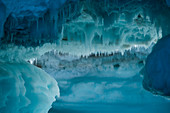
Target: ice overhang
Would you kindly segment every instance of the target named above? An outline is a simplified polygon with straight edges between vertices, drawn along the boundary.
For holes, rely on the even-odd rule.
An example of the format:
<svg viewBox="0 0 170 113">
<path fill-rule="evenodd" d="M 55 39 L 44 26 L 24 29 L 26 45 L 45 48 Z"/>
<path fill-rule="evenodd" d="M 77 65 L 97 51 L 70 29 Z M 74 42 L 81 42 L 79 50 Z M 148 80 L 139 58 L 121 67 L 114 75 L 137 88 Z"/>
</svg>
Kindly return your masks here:
<svg viewBox="0 0 170 113">
<path fill-rule="evenodd" d="M 57 51 L 65 53 L 72 53 L 80 55 L 88 55 L 94 53 L 111 53 L 115 51 L 122 51 L 129 50 L 133 48 L 149 48 L 155 44 L 157 40 L 169 33 L 169 26 L 165 26 L 169 23 L 169 9 L 166 5 L 166 1 L 152 0 L 100 0 L 79 0 L 75 1 L 71 0 L 67 0 L 60 8 L 56 7 L 53 1 L 49 3 L 54 5 L 41 12 L 41 16 L 33 15 L 24 15 L 25 13 L 29 14 L 24 11 L 23 12 L 23 16 L 19 16 L 22 14 L 15 13 L 11 14 L 7 19 L 4 25 L 4 32 L 3 43 L 13 43 L 18 45 L 22 45 L 28 47 L 36 47 L 41 46 L 46 43 L 55 43 L 57 47 Z"/>
<path fill-rule="evenodd" d="M 117 51 L 122 51 L 129 50 L 133 48 L 143 48 L 147 49 L 156 43 L 158 39 L 162 38 L 162 28 L 156 26 L 154 22 L 150 19 L 149 15 L 146 15 L 139 1 L 132 1 L 125 4 L 121 4 L 121 6 L 119 2 L 120 7 L 116 6 L 117 2 L 110 4 L 110 6 L 106 5 L 107 2 L 96 3 L 92 2 L 83 1 L 83 2 L 73 6 L 79 9 L 77 13 L 73 11 L 70 15 L 66 13 L 69 6 L 68 7 L 66 3 L 59 11 L 59 20 L 58 18 L 59 23 L 62 23 L 61 26 L 60 44 L 62 48 L 62 53 L 72 53 L 71 50 L 75 54 L 87 55 L 100 53 L 111 53 Z M 137 5 L 133 7 L 136 10 L 129 9 L 130 6 L 122 8 L 125 5 L 130 5 L 131 2 Z M 65 16 L 68 18 L 63 18 Z M 103 3 L 104 5 L 100 5 Z M 97 4 L 97 8 L 96 5 Z"/>
</svg>

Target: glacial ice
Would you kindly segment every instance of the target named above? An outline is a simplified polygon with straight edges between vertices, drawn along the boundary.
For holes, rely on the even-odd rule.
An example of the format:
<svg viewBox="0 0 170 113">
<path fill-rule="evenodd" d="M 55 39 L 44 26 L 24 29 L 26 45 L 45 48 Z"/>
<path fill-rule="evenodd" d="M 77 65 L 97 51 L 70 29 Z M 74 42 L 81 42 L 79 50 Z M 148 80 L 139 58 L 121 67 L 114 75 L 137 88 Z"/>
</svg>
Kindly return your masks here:
<svg viewBox="0 0 170 113">
<path fill-rule="evenodd" d="M 55 101 L 55 96 L 59 96 L 59 90 L 57 82 L 46 73 L 40 69 L 28 63 L 23 61 L 21 62 L 2 62 L 1 60 L 0 65 L 0 112 L 3 113 L 47 113 L 48 111 L 51 107 L 52 102 Z"/>
<path fill-rule="evenodd" d="M 153 51 L 151 53 L 148 57 L 146 61 L 146 65 L 144 69 L 143 68 L 144 79 L 143 84 L 144 88 L 156 94 L 167 95 L 165 96 L 170 96 L 170 74 L 170 49 L 169 51 L 170 45 L 170 36 L 166 36 L 159 40 L 157 44 L 153 47 Z"/>
</svg>

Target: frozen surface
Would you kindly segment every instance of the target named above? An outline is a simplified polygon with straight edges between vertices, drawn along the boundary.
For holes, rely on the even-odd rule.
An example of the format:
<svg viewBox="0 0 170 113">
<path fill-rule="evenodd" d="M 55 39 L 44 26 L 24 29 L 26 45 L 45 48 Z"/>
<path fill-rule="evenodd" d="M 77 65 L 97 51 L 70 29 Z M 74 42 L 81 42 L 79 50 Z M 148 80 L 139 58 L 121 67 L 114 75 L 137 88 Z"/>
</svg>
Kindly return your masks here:
<svg viewBox="0 0 170 113">
<path fill-rule="evenodd" d="M 139 73 L 139 72 L 146 62 L 142 61 L 146 58 L 144 57 L 140 57 L 130 54 L 125 53 L 123 56 L 118 53 L 111 56 L 91 56 L 87 58 L 85 57 L 79 58 L 65 54 L 49 52 L 38 59 L 35 65 L 39 66 L 52 76 L 57 80 L 60 88 L 60 98 L 58 98 L 56 102 L 53 103 L 53 107 L 50 109 L 49 113 L 84 113 L 111 113 L 115 112 L 124 113 L 144 113 L 142 112 L 151 113 L 169 113 L 170 107 L 170 102 L 167 98 L 159 96 L 154 95 L 143 88 L 142 83 L 143 77 Z"/>
<path fill-rule="evenodd" d="M 165 113 L 169 113 L 170 107 L 170 102 L 166 97 L 156 96 L 149 92 L 143 89 L 142 84 L 142 78 L 138 72 L 140 71 L 144 64 L 139 60 L 135 59 L 135 60 L 130 59 L 126 60 L 122 60 L 120 59 L 116 61 L 111 62 L 107 61 L 113 59 L 109 57 L 87 58 L 83 58 L 80 60 L 77 59 L 77 64 L 74 58 L 70 58 L 70 61 L 64 61 L 56 63 L 57 61 L 49 57 L 49 64 L 47 60 L 46 62 L 47 64 L 42 68 L 46 71 L 51 75 L 55 77 L 58 82 L 60 89 L 61 96 L 57 100 L 57 102 L 53 103 L 53 107 L 50 109 L 49 113 L 54 113 L 58 112 L 65 113 L 109 113 L 117 112 L 122 113 L 137 113 L 135 112 L 158 113 L 162 112 Z M 55 66 L 51 65 L 52 63 L 55 63 Z"/>
<path fill-rule="evenodd" d="M 143 83 L 144 87 L 154 93 L 163 95 L 170 96 L 170 49 L 169 51 L 170 45 L 170 36 L 167 36 L 158 41 L 158 42 L 154 47 L 152 52 L 148 57 L 146 61 L 146 65 L 144 69 L 144 79 Z"/>
<path fill-rule="evenodd" d="M 55 96 L 59 96 L 59 90 L 57 82 L 46 73 L 40 69 L 26 62 L 0 62 L 0 113 L 47 113 L 48 111 L 51 107 L 52 102 L 55 101 Z"/>
</svg>

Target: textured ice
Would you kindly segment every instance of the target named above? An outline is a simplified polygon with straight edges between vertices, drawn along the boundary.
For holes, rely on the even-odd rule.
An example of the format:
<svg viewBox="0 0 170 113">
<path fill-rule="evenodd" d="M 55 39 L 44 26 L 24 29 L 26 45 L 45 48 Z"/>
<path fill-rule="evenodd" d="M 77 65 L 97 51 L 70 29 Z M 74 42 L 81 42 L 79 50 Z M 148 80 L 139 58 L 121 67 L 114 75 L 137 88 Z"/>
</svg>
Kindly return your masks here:
<svg viewBox="0 0 170 113">
<path fill-rule="evenodd" d="M 59 96 L 59 90 L 57 82 L 46 73 L 40 69 L 28 63 L 23 61 L 24 62 L 0 62 L 0 112 L 3 113 L 47 113 L 48 111 L 51 107 L 52 102 L 55 101 L 55 96 Z"/>
<path fill-rule="evenodd" d="M 3 27 L 7 18 L 12 13 L 16 15 L 18 16 L 16 17 L 20 17 L 20 19 L 25 17 L 29 17 L 33 18 L 30 20 L 37 20 L 37 18 L 42 17 L 43 17 L 45 13 L 46 13 L 49 8 L 52 10 L 53 9 L 59 8 L 65 1 L 66 0 L 38 0 L 40 1 L 34 0 L 0 0 L 0 17 L 1 15 L 0 22 L 0 39 L 3 35 Z"/>
<path fill-rule="evenodd" d="M 170 36 L 167 36 L 158 41 L 158 43 L 153 47 L 153 51 L 152 52 L 148 57 L 146 61 L 146 65 L 144 69 L 144 79 L 143 83 L 144 87 L 145 88 L 150 91 L 154 93 L 163 95 L 170 96 L 170 49 L 169 51 L 170 45 Z"/>
<path fill-rule="evenodd" d="M 96 23 L 92 18 L 91 16 L 85 13 L 86 14 L 82 14 L 82 18 L 81 16 L 72 22 L 68 23 L 70 24 L 63 25 L 63 37 L 61 42 L 61 46 L 64 46 L 63 52 L 69 53 L 70 50 L 74 48 L 75 53 L 82 54 L 87 54 L 99 52 L 104 53 L 108 52 L 109 53 L 114 52 L 112 51 L 130 49 L 136 46 L 141 47 L 145 47 L 147 48 L 157 41 L 158 39 L 162 37 L 161 33 L 162 33 L 160 28 L 157 32 L 157 30 L 154 24 L 152 24 L 150 20 L 142 20 L 146 22 L 140 23 L 143 24 L 139 26 L 136 22 L 130 23 L 124 19 L 126 18 L 124 17 L 117 19 L 117 22 L 113 23 L 108 27 L 110 28 L 105 28 L 105 27 L 104 23 L 100 25 L 96 25 Z M 81 47 L 81 51 L 77 51 L 77 49 L 80 49 Z M 138 19 L 140 18 L 136 17 L 134 18 Z M 122 19 L 124 20 L 122 22 L 121 18 Z M 123 16 L 123 13 L 122 15 L 119 16 Z"/>
<path fill-rule="evenodd" d="M 93 54 L 89 56 L 83 57 L 74 56 L 67 54 L 63 54 L 59 52 L 51 51 L 52 52 L 48 52 L 43 55 L 35 60 L 28 60 L 33 64 L 45 70 L 56 79 L 73 79 L 71 78 L 82 76 L 86 74 L 90 71 L 95 70 L 106 70 L 111 71 L 120 67 L 119 63 L 121 62 L 135 60 L 139 60 L 139 64 L 143 64 L 144 63 L 143 61 L 149 53 L 140 51 L 141 52 L 135 51 L 125 51 L 123 55 L 119 52 L 118 53 L 106 54 L 97 54 L 95 55 Z M 131 71 L 132 75 L 138 72 L 133 70 Z M 120 78 L 121 76 L 122 75 L 115 72 L 113 73 L 116 73 Z M 125 72 L 125 70 L 121 70 L 124 72 Z M 123 76 L 126 77 L 126 75 Z"/>
<path fill-rule="evenodd" d="M 29 11 L 33 13 L 34 15 L 39 16 L 41 15 L 37 15 L 41 12 L 45 12 L 45 10 L 51 6 L 48 5 L 55 5 L 55 8 L 59 8 L 65 1 L 66 0 L 38 0 L 40 1 L 35 0 L 31 0 L 27 1 L 23 0 L 1 0 L 4 5 L 6 6 L 7 10 L 6 14 L 7 12 L 8 14 L 12 12 L 19 14 L 21 16 L 27 16 L 25 15 L 29 14 L 24 11 Z M 24 12 L 26 13 L 23 13 Z"/>
<path fill-rule="evenodd" d="M 128 48 L 131 44 L 148 45 L 154 41 L 155 42 L 164 35 L 168 34 L 169 30 L 168 26 L 165 26 L 164 22 L 169 23 L 169 9 L 165 3 L 165 1 L 153 0 L 129 0 L 131 1 L 125 0 L 85 0 L 67 0 L 62 1 L 54 0 L 43 0 L 37 1 L 33 0 L 27 1 L 20 1 L 2 0 L 6 10 L 12 10 L 12 13 L 4 13 L 6 14 L 4 22 L 4 30 L 2 27 L 1 30 L 5 36 L 3 40 L 8 43 L 14 43 L 19 45 L 34 46 L 48 42 L 55 42 L 59 43 L 63 46 L 67 45 L 67 43 L 74 42 L 70 45 L 86 46 L 85 48 L 93 52 L 96 48 L 108 51 L 104 48 Z M 164 20 L 160 19 L 164 17 Z"/>
<path fill-rule="evenodd" d="M 10 45 L 5 45 L 0 47 L 0 62 L 1 60 L 6 61 L 18 61 L 23 60 L 27 61 L 31 59 L 37 59 L 35 58 L 39 57 L 45 53 L 49 51 L 55 50 L 55 49 L 59 47 L 55 44 L 53 44 L 47 43 L 40 47 L 39 46 L 37 47 L 28 47 L 20 46 L 12 45 L 8 44 Z"/>
<path fill-rule="evenodd" d="M 170 32 L 170 26 L 168 26 L 170 18 L 170 9 L 167 5 L 170 0 L 38 0 L 0 0 L 0 36 L 1 40 L 0 57 L 0 112 L 18 112 L 25 113 L 29 112 L 42 113 L 47 112 L 55 98 L 56 95 L 59 96 L 59 90 L 56 81 L 51 78 L 49 74 L 57 80 L 61 89 L 61 97 L 59 97 L 50 112 L 68 112 L 73 109 L 95 113 L 99 111 L 103 113 L 116 112 L 123 110 L 128 110 L 123 112 L 146 111 L 156 113 L 160 111 L 164 113 L 169 113 L 169 101 L 165 98 L 160 96 L 156 96 L 144 90 L 141 83 L 142 79 L 138 72 L 143 67 L 146 56 L 150 53 L 153 46 L 158 40 L 166 35 Z M 153 52 L 148 58 L 145 68 L 144 87 L 154 92 L 169 96 L 170 81 L 168 75 L 169 71 L 167 66 L 169 55 L 168 49 L 164 49 L 164 47 L 169 48 L 169 45 L 163 45 L 169 42 L 168 38 L 160 40 L 154 48 Z M 38 67 L 35 67 L 25 62 L 27 61 Z M 38 68 L 44 69 L 48 74 L 47 74 Z M 133 105 L 132 109 L 128 108 Z M 160 58 L 165 60 L 159 60 Z M 63 111 L 68 109 L 68 111 Z"/>
</svg>

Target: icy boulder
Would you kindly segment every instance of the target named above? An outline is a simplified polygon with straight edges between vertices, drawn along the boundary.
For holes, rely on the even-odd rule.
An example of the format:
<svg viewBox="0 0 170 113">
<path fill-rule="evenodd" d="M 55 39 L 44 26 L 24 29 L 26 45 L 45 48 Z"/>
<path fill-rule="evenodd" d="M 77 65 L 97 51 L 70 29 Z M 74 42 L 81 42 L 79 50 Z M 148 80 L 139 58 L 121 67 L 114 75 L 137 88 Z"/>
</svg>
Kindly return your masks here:
<svg viewBox="0 0 170 113">
<path fill-rule="evenodd" d="M 152 52 L 148 57 L 146 61 L 146 65 L 144 69 L 144 79 L 143 84 L 144 88 L 154 93 L 163 95 L 170 96 L 170 35 L 166 37 L 165 37 L 158 41 L 158 42 L 154 47 Z"/>
<path fill-rule="evenodd" d="M 19 63 L 15 62 L 11 63 L 5 62 L 0 62 L 0 112 L 3 113 L 47 113 L 48 111 L 51 107 L 52 102 L 55 101 L 55 96 L 59 96 L 59 90 L 57 82 L 42 70 L 26 62 Z"/>
</svg>

